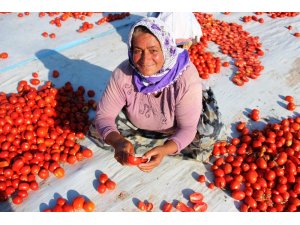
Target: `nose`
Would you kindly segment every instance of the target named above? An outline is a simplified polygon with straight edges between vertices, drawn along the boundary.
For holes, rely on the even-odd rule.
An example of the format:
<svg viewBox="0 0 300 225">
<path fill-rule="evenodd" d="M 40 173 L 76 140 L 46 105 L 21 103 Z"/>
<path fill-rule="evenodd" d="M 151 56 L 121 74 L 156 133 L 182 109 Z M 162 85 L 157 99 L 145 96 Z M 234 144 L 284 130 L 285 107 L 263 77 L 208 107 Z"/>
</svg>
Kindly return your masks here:
<svg viewBox="0 0 300 225">
<path fill-rule="evenodd" d="M 151 59 L 151 55 L 149 51 L 144 51 L 142 55 L 141 60 L 143 63 L 143 64 Z"/>
</svg>

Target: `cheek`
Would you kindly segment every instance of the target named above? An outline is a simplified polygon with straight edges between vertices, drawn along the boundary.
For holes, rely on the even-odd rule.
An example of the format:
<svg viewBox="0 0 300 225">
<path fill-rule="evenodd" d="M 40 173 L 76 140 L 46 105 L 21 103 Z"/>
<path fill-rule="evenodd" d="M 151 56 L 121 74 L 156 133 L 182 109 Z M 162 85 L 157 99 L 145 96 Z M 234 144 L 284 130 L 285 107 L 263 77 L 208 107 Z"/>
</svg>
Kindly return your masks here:
<svg viewBox="0 0 300 225">
<path fill-rule="evenodd" d="M 155 56 L 154 55 L 153 59 L 156 63 L 157 65 L 162 66 L 164 63 L 164 59 L 163 54 L 159 54 Z"/>
<path fill-rule="evenodd" d="M 138 55 L 133 55 L 132 58 L 135 65 L 140 59 L 140 56 Z"/>
</svg>

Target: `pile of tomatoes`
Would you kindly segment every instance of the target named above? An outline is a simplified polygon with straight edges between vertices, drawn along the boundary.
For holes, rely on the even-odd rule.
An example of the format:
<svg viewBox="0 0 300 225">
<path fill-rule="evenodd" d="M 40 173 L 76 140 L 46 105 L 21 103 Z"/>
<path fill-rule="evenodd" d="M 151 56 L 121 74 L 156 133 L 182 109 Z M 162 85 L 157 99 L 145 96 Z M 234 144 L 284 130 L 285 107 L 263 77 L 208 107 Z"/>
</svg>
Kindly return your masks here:
<svg viewBox="0 0 300 225">
<path fill-rule="evenodd" d="M 264 55 L 261 44 L 258 37 L 253 37 L 249 35 L 249 33 L 243 30 L 242 26 L 235 23 L 227 23 L 223 21 L 215 20 L 211 14 L 198 13 L 194 13 L 198 21 L 201 25 L 203 35 L 201 39 L 201 43 L 192 46 L 190 50 L 190 56 L 191 60 L 195 65 L 201 77 L 205 79 L 209 78 L 209 74 L 215 73 L 219 73 L 221 65 L 220 58 L 211 56 L 213 55 L 204 51 L 208 41 L 214 42 L 219 46 L 222 53 L 230 55 L 235 60 L 233 64 L 237 67 L 237 71 L 232 80 L 237 85 L 241 86 L 250 79 L 255 79 L 259 77 L 261 72 L 264 68 L 261 64 L 259 57 Z"/>
<path fill-rule="evenodd" d="M 90 201 L 91 200 L 86 200 L 84 196 L 80 195 L 78 196 L 76 196 L 71 203 L 67 203 L 69 202 L 64 198 L 60 197 L 56 200 L 56 204 L 52 208 L 48 208 L 42 211 L 45 212 L 69 212 L 80 211 L 84 210 L 86 212 L 92 212 L 95 210 L 95 206 L 94 202 Z"/>
<path fill-rule="evenodd" d="M 0 93 L 0 200 L 5 202 L 11 195 L 13 203 L 20 204 L 28 195 L 29 190 L 38 190 L 39 179 L 48 179 L 49 172 L 60 178 L 64 176 L 64 170 L 61 163 L 65 163 L 73 164 L 86 158 L 92 157 L 93 153 L 90 149 L 80 146 L 78 140 L 84 138 L 84 133 L 88 130 L 90 123 L 88 112 L 91 108 L 88 103 L 84 98 L 85 89 L 81 86 L 75 91 L 71 83 L 67 82 L 62 88 L 55 88 L 49 80 L 38 89 L 31 86 L 27 81 L 21 80 L 17 86 L 18 93 Z"/>
<path fill-rule="evenodd" d="M 215 144 L 212 154 L 215 158 L 214 162 L 211 168 L 215 177 L 214 182 L 217 187 L 229 190 L 234 199 L 242 202 L 240 206 L 240 211 L 250 211 L 254 212 L 261 211 L 285 211 L 292 212 L 299 211 L 300 207 L 300 179 L 299 175 L 300 171 L 300 116 L 293 118 L 288 118 L 284 119 L 279 123 L 269 124 L 262 130 L 255 130 L 250 132 L 244 121 L 237 124 L 236 128 L 242 135 L 238 138 L 233 138 L 230 143 L 224 141 Z"/>
</svg>

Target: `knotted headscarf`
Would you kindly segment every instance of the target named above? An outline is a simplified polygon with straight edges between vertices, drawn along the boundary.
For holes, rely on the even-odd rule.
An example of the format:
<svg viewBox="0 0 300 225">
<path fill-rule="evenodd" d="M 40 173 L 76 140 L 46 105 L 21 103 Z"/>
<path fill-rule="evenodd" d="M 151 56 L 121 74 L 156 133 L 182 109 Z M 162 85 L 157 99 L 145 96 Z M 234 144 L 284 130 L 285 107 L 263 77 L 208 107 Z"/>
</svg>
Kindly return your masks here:
<svg viewBox="0 0 300 225">
<path fill-rule="evenodd" d="M 166 27 L 163 21 L 159 19 L 152 17 L 148 17 L 142 19 L 133 25 L 129 33 L 128 44 L 128 48 L 129 62 L 133 69 L 133 76 L 135 85 L 138 91 L 147 94 L 157 93 L 161 91 L 165 88 L 174 83 L 187 67 L 189 64 L 189 56 L 187 50 L 182 49 L 177 47 L 174 39 L 169 32 Z M 145 76 L 138 71 L 133 62 L 132 43 L 132 37 L 134 30 L 136 26 L 142 26 L 147 27 L 158 40 L 160 43 L 163 53 L 164 59 L 164 63 L 162 67 L 159 72 L 153 75 L 149 76 Z"/>
</svg>

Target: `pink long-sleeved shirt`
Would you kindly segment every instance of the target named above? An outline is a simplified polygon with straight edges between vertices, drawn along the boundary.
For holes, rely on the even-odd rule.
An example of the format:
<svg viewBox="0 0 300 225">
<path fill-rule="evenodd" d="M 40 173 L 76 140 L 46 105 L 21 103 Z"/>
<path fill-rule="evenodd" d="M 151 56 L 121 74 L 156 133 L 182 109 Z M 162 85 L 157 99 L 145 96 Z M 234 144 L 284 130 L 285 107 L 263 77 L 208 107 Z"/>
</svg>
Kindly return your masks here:
<svg viewBox="0 0 300 225">
<path fill-rule="evenodd" d="M 146 130 L 172 134 L 168 139 L 174 141 L 177 145 L 177 154 L 188 145 L 191 143 L 197 131 L 197 126 L 202 109 L 202 84 L 195 66 L 191 63 L 179 78 L 171 85 L 163 90 L 161 94 L 157 97 L 137 92 L 134 86 L 132 69 L 129 64 L 128 59 L 122 63 L 114 70 L 111 78 L 99 102 L 96 113 L 95 122 L 96 128 L 103 141 L 109 133 L 113 131 L 119 132 L 116 125 L 115 120 L 117 116 L 124 106 L 127 117 L 133 125 L 138 128 Z"/>
</svg>

